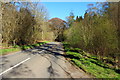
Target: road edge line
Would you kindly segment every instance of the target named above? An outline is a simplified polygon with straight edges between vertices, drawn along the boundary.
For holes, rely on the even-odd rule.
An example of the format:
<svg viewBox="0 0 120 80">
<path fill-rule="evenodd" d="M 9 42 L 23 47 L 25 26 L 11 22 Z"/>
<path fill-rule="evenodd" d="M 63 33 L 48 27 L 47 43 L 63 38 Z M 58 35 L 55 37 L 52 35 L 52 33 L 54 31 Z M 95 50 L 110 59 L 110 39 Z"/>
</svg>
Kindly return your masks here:
<svg viewBox="0 0 120 80">
<path fill-rule="evenodd" d="M 10 68 L 6 70 L 1 73 L 0 72 L 0 76 L 5 73 L 11 70 L 16 67 L 29 60 L 30 59 L 32 58 L 28 58 L 24 60 L 17 64 L 12 67 L 10 67 Z"/>
</svg>

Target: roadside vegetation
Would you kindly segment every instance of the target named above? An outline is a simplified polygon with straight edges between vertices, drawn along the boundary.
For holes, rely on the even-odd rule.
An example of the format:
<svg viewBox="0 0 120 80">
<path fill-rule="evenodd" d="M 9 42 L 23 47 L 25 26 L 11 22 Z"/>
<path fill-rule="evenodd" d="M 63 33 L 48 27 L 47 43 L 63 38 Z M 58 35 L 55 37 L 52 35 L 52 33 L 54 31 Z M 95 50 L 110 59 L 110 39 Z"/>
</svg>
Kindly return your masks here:
<svg viewBox="0 0 120 80">
<path fill-rule="evenodd" d="M 40 41 L 44 41 L 42 44 L 47 42 L 44 42 L 47 41 L 54 41 L 55 37 L 55 35 L 52 30 L 49 26 L 48 19 L 47 14 L 48 16 L 46 8 L 39 2 L 40 3 L 30 2 L 1 2 L 0 0 L 0 15 L 0 22 L 2 27 L 0 27 L 1 28 L 0 35 L 0 41 L 2 44 L 0 46 L 0 54 L 6 54 L 13 51 L 25 50 L 28 49 L 33 48 L 33 46 L 36 46 L 41 45 Z M 39 4 L 39 8 L 38 6 Z"/>
<path fill-rule="evenodd" d="M 0 49 L 0 55 L 5 55 L 12 52 L 20 51 L 22 49 L 18 48 L 11 48 L 7 49 Z"/>
<path fill-rule="evenodd" d="M 120 2 L 114 3 L 108 3 L 106 2 L 104 3 L 88 4 L 88 8 L 85 13 L 84 16 L 84 18 L 80 16 L 75 17 L 73 12 L 70 13 L 70 16 L 67 17 L 67 21 L 69 24 L 69 25 L 68 29 L 65 30 L 64 35 L 65 40 L 64 41 L 68 43 L 73 49 L 76 48 L 82 49 L 84 51 L 88 53 L 90 53 L 90 55 L 94 55 L 102 62 L 104 61 L 107 66 L 107 63 L 111 63 L 110 66 L 112 63 L 112 67 L 116 68 L 114 69 L 119 69 L 119 74 L 120 72 L 120 24 L 119 26 L 120 18 L 120 12 L 118 12 L 120 8 Z M 72 59 L 74 60 L 72 61 L 79 62 L 79 60 Z M 102 63 L 97 63 L 100 64 L 102 65 Z M 94 64 L 93 66 L 95 66 Z"/>
<path fill-rule="evenodd" d="M 119 69 L 114 68 L 115 61 L 113 60 L 115 59 L 104 57 L 102 58 L 106 60 L 100 60 L 100 58 L 96 55 L 91 54 L 84 51 L 79 48 L 77 48 L 69 47 L 71 46 L 67 43 L 63 43 L 63 44 L 65 51 L 66 54 L 64 54 L 70 58 L 67 59 L 71 61 L 81 69 L 87 73 L 88 73 L 93 76 L 97 78 L 120 78 L 120 74 Z M 111 62 L 106 62 L 109 61 Z"/>
<path fill-rule="evenodd" d="M 48 20 L 47 17 L 47 12 L 46 8 L 42 5 L 40 4 L 42 3 L 28 2 L 4 2 L 6 3 L 0 2 L 1 6 L 1 10 L 2 20 L 1 19 L 2 25 L 2 32 L 1 30 L 2 37 L 1 42 L 6 44 L 8 47 L 11 46 L 20 45 L 18 46 L 26 45 L 30 45 L 35 44 L 40 41 L 46 40 L 47 41 L 53 41 L 54 39 L 54 35 L 51 29 L 50 27 L 49 29 L 49 24 L 47 20 Z M 39 4 L 39 8 L 38 6 Z M 50 36 L 52 37 L 49 37 Z"/>
<path fill-rule="evenodd" d="M 96 3 L 95 5 L 93 4 L 88 4 L 88 8 L 85 13 L 84 15 L 84 19 L 82 16 L 77 16 L 76 19 L 73 12 L 70 13 L 70 16 L 67 17 L 67 21 L 69 24 L 69 28 L 64 31 L 64 39 L 65 37 L 64 43 L 65 41 L 64 46 L 67 57 L 68 55 L 70 59 L 75 64 L 86 72 L 91 74 L 92 75 L 97 78 L 120 78 L 120 42 L 119 44 L 120 38 L 120 27 L 119 25 L 120 19 L 119 15 L 120 16 L 118 11 L 120 11 L 120 2 L 116 3 L 109 3 L 105 2 L 107 3 Z"/>
<path fill-rule="evenodd" d="M 44 44 L 49 43 L 49 41 L 45 41 L 43 42 L 39 42 L 35 44 L 31 45 L 26 45 L 20 46 L 22 50 L 31 49 L 35 47 L 40 46 Z"/>
<path fill-rule="evenodd" d="M 41 3 L 41 2 L 36 3 L 36 2 L 3 2 L 0 1 L 1 8 L 0 11 L 1 15 L 0 16 L 0 22 L 2 25 L 2 27 L 0 33 L 1 34 L 0 37 L 1 38 L 0 41 L 2 44 L 5 44 L 5 48 L 9 48 L 12 47 L 17 46 L 23 49 L 28 49 L 35 45 L 39 45 L 38 43 L 41 41 L 55 41 L 56 38 L 63 33 L 65 27 L 64 23 L 66 22 L 58 18 L 48 21 L 48 14 L 46 9 Z M 0 45 L 0 47 L 3 47 L 3 45 Z M 3 52 L 5 51 L 3 50 L 2 50 Z"/>
<path fill-rule="evenodd" d="M 24 45 L 20 46 L 18 45 L 12 46 L 9 48 L 4 49 L 0 49 L 0 55 L 4 55 L 15 52 L 23 50 L 31 49 L 35 47 L 40 46 L 44 44 L 49 43 L 49 41 L 42 41 L 44 42 L 40 42 L 32 45 Z"/>
</svg>

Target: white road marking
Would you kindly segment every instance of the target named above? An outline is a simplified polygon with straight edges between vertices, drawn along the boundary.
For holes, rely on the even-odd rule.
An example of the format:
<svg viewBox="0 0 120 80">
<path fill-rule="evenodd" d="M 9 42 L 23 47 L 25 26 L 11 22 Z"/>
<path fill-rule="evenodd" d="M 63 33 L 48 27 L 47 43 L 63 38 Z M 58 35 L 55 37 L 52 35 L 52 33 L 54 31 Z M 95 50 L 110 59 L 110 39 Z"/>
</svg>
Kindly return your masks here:
<svg viewBox="0 0 120 80">
<path fill-rule="evenodd" d="M 28 58 L 19 63 L 10 68 L 6 70 L 1 73 L 0 72 L 0 76 L 5 73 L 9 71 L 23 63 L 29 60 L 31 58 Z"/>
<path fill-rule="evenodd" d="M 0 72 L 0 76 L 5 73 L 11 70 L 16 67 L 29 60 L 30 59 L 32 58 L 28 58 L 24 60 L 17 64 L 12 67 L 10 67 L 10 68 L 6 70 L 1 73 Z M 43 50 L 38 53 L 41 53 L 45 50 Z"/>
</svg>

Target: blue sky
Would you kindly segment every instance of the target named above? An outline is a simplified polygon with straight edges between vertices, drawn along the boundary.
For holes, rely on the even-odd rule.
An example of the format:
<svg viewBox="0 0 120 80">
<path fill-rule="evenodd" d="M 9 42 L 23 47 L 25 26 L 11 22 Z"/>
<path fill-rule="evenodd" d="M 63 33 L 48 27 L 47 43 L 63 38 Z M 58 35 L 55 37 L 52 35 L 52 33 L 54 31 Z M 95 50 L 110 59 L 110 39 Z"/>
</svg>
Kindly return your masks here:
<svg viewBox="0 0 120 80">
<path fill-rule="evenodd" d="M 95 4 L 95 2 L 42 2 L 42 4 L 46 7 L 49 14 L 49 19 L 56 17 L 60 18 L 64 20 L 66 20 L 66 17 L 69 16 L 70 12 L 72 11 L 73 12 L 75 16 L 84 16 L 85 11 L 87 8 L 87 4 Z"/>
</svg>

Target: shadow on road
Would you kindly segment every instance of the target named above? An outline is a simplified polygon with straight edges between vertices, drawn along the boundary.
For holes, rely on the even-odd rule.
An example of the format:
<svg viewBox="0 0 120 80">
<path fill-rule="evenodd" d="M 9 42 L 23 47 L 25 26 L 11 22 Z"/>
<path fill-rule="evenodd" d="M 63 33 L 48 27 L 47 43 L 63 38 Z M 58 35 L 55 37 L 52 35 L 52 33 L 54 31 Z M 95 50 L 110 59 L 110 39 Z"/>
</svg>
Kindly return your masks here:
<svg viewBox="0 0 120 80">
<path fill-rule="evenodd" d="M 41 45 L 43 46 L 34 46 L 34 48 L 29 50 L 24 51 L 26 52 L 30 52 L 35 55 L 36 54 L 50 54 L 56 57 L 57 56 L 62 56 L 66 58 L 73 58 L 73 56 L 70 56 L 69 54 L 69 56 L 65 54 L 62 54 L 66 51 L 63 49 L 63 45 L 61 44 L 55 44 L 46 43 L 46 44 Z M 44 50 L 44 52 L 42 52 L 40 51 Z M 77 58 L 76 56 L 75 58 Z"/>
</svg>

